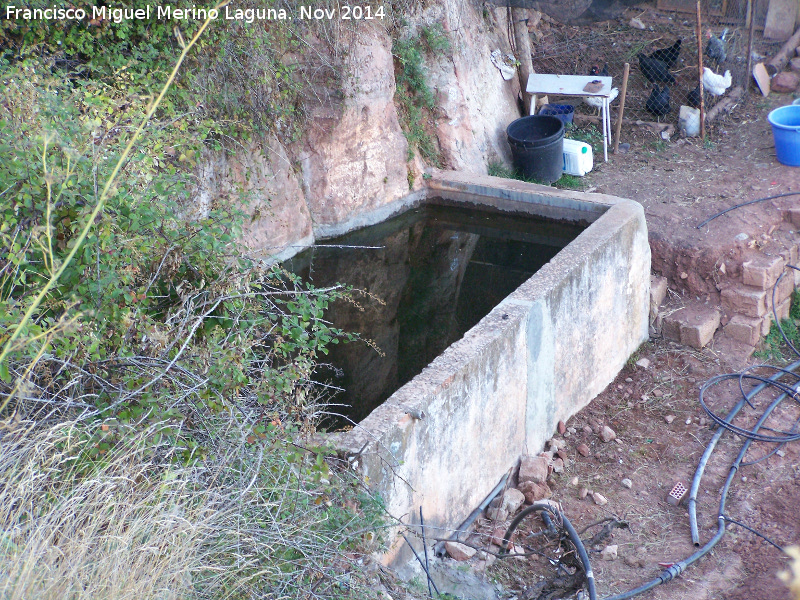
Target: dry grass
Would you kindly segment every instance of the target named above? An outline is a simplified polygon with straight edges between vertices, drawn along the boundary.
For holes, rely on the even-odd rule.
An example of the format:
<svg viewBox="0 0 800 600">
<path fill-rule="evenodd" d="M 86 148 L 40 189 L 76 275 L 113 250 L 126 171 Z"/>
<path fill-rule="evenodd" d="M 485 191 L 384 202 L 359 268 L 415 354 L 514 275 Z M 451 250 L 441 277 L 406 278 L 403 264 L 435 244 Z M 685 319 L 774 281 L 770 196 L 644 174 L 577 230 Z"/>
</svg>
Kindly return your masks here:
<svg viewBox="0 0 800 600">
<path fill-rule="evenodd" d="M 121 599 L 348 597 L 358 577 L 345 574 L 342 550 L 347 542 L 353 515 L 314 499 L 322 496 L 318 484 L 307 485 L 297 474 L 300 464 L 290 464 L 282 453 L 237 441 L 235 430 L 223 431 L 216 456 L 192 467 L 174 462 L 171 449 L 150 444 L 158 424 L 130 437 L 100 463 L 82 459 L 88 449 L 84 422 L 61 423 L 40 431 L 25 431 L 25 423 L 16 423 L 0 440 L 0 599 Z"/>
</svg>

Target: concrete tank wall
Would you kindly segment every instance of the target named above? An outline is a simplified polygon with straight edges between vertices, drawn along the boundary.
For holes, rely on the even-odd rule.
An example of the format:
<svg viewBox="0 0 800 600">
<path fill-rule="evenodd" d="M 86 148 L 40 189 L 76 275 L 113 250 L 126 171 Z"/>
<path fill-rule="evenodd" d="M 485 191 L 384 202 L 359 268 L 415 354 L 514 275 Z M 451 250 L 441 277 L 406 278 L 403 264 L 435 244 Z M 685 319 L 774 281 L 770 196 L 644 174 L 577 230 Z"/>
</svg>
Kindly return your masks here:
<svg viewBox="0 0 800 600">
<path fill-rule="evenodd" d="M 426 368 L 351 431 L 330 436 L 338 449 L 354 457 L 373 489 L 382 495 L 389 513 L 404 523 L 416 523 L 421 505 L 428 527 L 441 527 L 442 538 L 460 524 L 525 452 L 538 452 L 559 421 L 567 419 L 591 401 L 613 378 L 648 334 L 650 252 L 643 210 L 638 203 L 609 196 L 569 192 L 503 179 L 446 172 L 433 175 L 428 194 L 448 201 L 476 204 L 592 223 L 583 233 Z M 406 560 L 409 554 L 396 530 L 389 533 L 391 546 L 384 559 L 391 564 Z"/>
</svg>

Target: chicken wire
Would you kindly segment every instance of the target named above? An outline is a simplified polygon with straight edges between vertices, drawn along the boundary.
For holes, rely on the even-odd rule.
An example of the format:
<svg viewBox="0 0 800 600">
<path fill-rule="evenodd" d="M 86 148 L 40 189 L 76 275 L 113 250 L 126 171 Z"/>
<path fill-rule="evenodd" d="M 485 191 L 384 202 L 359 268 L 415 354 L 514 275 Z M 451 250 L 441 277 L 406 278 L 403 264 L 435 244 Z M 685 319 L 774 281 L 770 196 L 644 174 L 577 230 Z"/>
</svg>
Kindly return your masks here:
<svg viewBox="0 0 800 600">
<path fill-rule="evenodd" d="M 606 64 L 614 86 L 621 89 L 624 63 L 631 63 L 625 105 L 625 119 L 677 124 L 681 105 L 692 105 L 689 94 L 698 86 L 698 63 L 695 2 L 689 2 L 692 12 L 659 9 L 649 4 L 630 8 L 619 18 L 584 26 L 565 26 L 545 16 L 531 32 L 533 69 L 538 73 L 589 75 L 594 65 L 602 70 Z M 748 87 L 747 58 L 749 32 L 746 0 L 704 0 L 701 5 L 702 47 L 706 49 L 708 29 L 720 38 L 725 30 L 726 60 L 719 65 L 704 54 L 703 64 L 721 75 L 727 70 L 731 72 L 732 84 L 723 96 L 705 95 L 705 110 L 709 111 L 717 102 L 737 86 Z M 658 50 L 672 46 L 679 39 L 683 40 L 676 63 L 669 71 L 676 81 L 669 85 L 669 110 L 663 115 L 654 114 L 648 107 L 648 100 L 658 84 L 663 101 L 663 84 L 650 83 L 644 75 L 637 56 L 641 52 L 648 56 Z M 567 98 L 550 95 L 548 99 L 551 103 L 574 105 L 576 114 L 596 115 L 598 111 L 577 98 Z M 763 29 L 764 15 L 755 10 L 757 28 L 755 49 L 766 52 L 757 27 Z M 630 23 L 636 17 L 645 28 L 641 30 Z M 612 115 L 616 116 L 619 97 L 611 105 Z M 678 0 L 658 0 L 674 6 Z M 659 108 L 659 102 L 650 103 L 650 108 Z"/>
</svg>

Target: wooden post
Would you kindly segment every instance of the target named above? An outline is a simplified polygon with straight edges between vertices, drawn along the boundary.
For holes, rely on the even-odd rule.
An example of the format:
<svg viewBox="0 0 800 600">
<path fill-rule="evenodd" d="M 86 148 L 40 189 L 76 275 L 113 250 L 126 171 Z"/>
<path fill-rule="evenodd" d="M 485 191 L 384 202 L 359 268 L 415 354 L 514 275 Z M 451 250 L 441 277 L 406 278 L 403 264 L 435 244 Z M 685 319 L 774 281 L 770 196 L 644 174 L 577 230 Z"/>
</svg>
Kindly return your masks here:
<svg viewBox="0 0 800 600">
<path fill-rule="evenodd" d="M 800 43 L 800 29 L 799 27 L 792 37 L 783 45 L 778 53 L 770 60 L 766 64 L 767 70 L 770 76 L 773 76 L 782 70 L 786 66 L 790 59 L 795 53 L 795 49 Z"/>
<path fill-rule="evenodd" d="M 536 100 L 531 98 L 526 92 L 526 88 L 529 76 L 533 73 L 531 45 L 527 24 L 528 18 L 528 10 L 523 8 L 512 8 L 510 14 L 514 36 L 517 58 L 520 63 L 518 70 L 520 87 L 520 92 L 522 96 L 524 107 L 524 115 L 534 114 L 531 111 L 531 101 L 535 112 L 535 104 Z"/>
<path fill-rule="evenodd" d="M 626 97 L 628 80 L 630 69 L 630 64 L 626 62 L 624 65 L 623 78 L 620 93 L 620 102 L 619 104 L 617 121 L 615 127 L 613 146 L 613 153 L 617 154 L 620 141 L 621 128 L 622 124 Z"/>
<path fill-rule="evenodd" d="M 702 35 L 701 12 L 701 0 L 697 0 L 696 7 L 696 31 L 698 51 L 698 70 L 700 101 L 700 132 L 701 140 L 705 141 L 705 114 L 704 95 L 703 76 L 704 72 L 703 67 L 703 44 Z"/>
<path fill-rule="evenodd" d="M 746 82 L 750 82 L 752 74 L 752 52 L 754 36 L 755 22 L 755 15 L 757 4 L 757 0 L 748 0 L 748 7 L 749 29 L 747 51 L 747 59 Z M 745 83 L 745 89 L 749 88 L 749 83 Z"/>
</svg>

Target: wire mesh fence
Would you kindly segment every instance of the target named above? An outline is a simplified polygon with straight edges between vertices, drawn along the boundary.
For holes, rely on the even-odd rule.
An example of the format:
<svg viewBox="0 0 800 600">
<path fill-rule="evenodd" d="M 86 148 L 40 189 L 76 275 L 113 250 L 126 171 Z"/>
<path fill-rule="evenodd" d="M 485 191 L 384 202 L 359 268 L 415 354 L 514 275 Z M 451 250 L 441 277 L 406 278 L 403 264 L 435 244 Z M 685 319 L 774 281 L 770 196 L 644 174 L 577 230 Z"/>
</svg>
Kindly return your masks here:
<svg viewBox="0 0 800 600">
<path fill-rule="evenodd" d="M 700 48 L 703 54 L 704 80 L 706 112 L 738 86 L 748 88 L 748 51 L 751 12 L 758 25 L 754 37 L 754 50 L 769 53 L 758 31 L 763 28 L 765 7 L 754 0 L 701 0 L 701 39 L 698 47 L 696 0 L 659 0 L 650 4 L 627 8 L 618 18 L 579 26 L 563 25 L 545 15 L 540 23 L 531 26 L 534 70 L 538 73 L 578 75 L 610 75 L 613 79 L 613 86 L 620 89 L 625 62 L 631 64 L 625 104 L 625 119 L 677 124 L 681 105 L 697 108 L 700 102 L 698 61 Z M 552 103 L 575 105 L 576 115 L 597 115 L 597 109 L 580 98 L 559 98 L 551 95 L 547 99 Z M 616 115 L 619 98 L 612 102 L 612 114 Z"/>
</svg>

